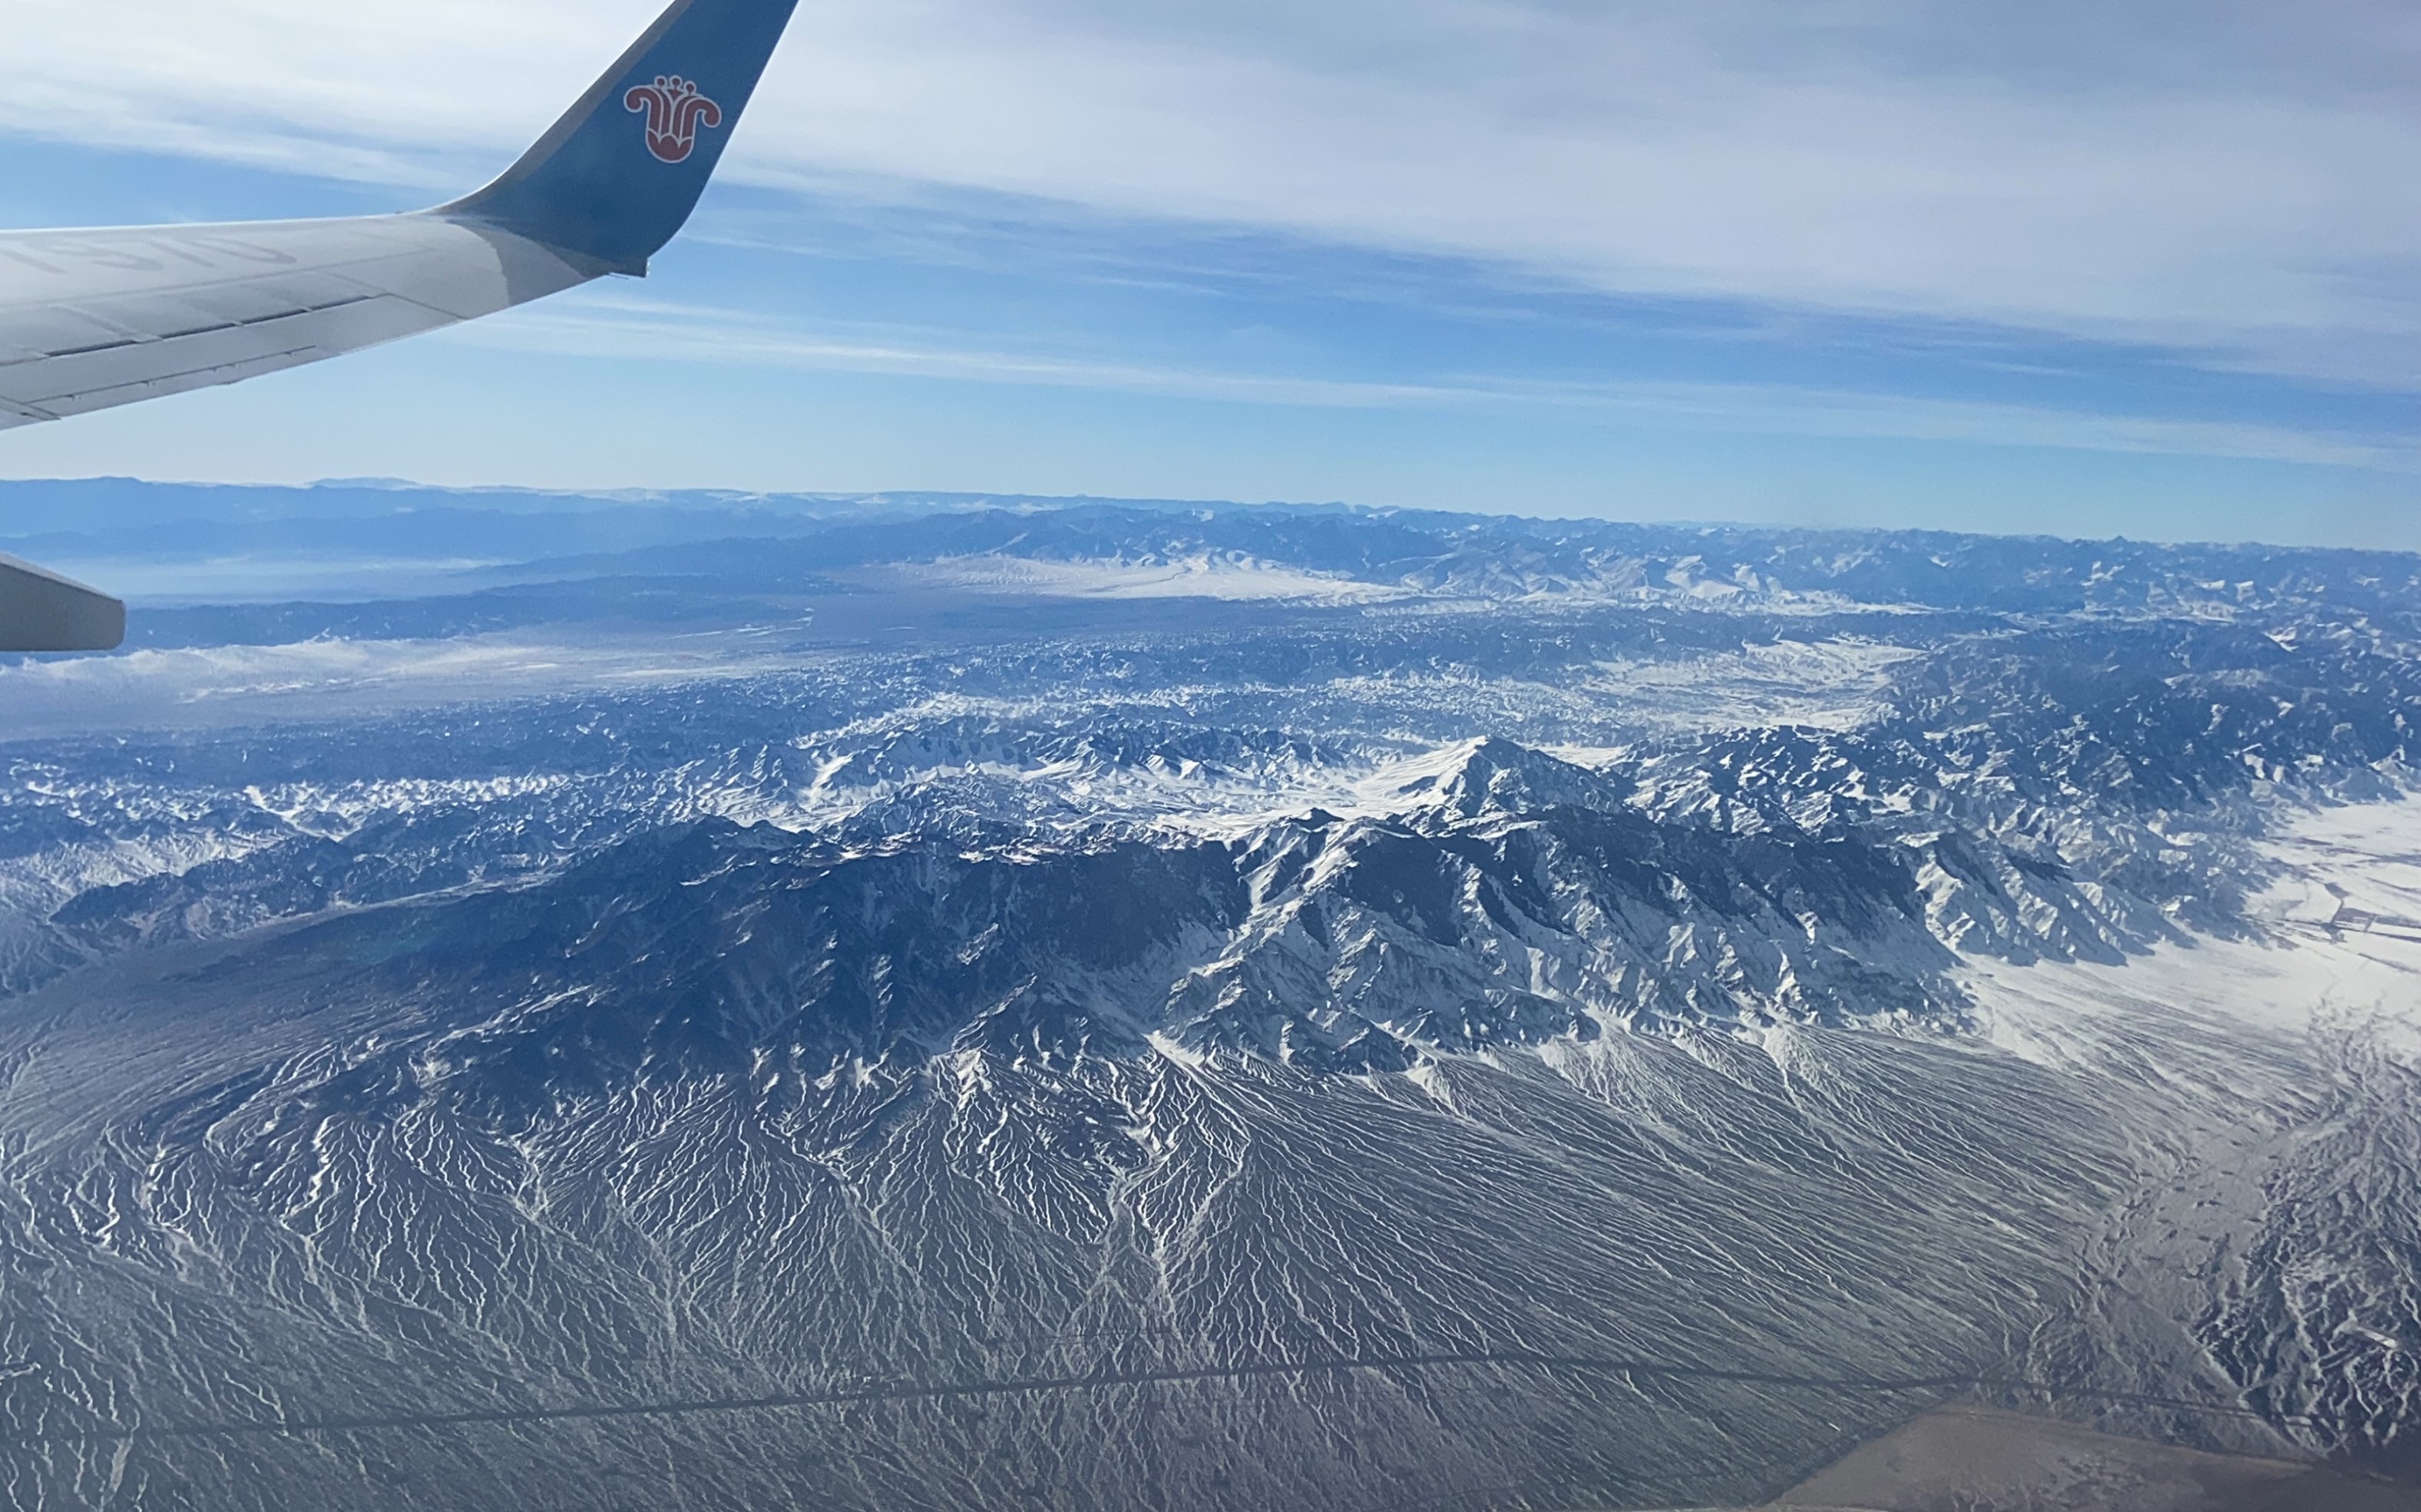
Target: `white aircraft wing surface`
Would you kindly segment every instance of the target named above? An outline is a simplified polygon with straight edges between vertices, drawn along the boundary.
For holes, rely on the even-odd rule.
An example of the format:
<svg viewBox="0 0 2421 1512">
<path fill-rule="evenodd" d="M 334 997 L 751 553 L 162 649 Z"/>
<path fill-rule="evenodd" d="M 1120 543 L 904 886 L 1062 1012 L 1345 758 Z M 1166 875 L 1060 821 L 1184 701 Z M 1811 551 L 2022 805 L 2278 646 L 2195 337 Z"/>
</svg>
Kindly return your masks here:
<svg viewBox="0 0 2421 1512">
<path fill-rule="evenodd" d="M 0 431 L 245 380 L 499 312 L 611 273 L 640 274 L 693 212 L 794 10 L 797 0 L 679 0 L 519 163 L 483 191 L 436 210 L 396 215 L 315 221 L 0 233 Z M 124 609 L 115 599 L 0 556 L 0 653 L 109 649 L 123 641 Z"/>
<path fill-rule="evenodd" d="M 52 420 L 277 371 L 496 312 L 581 284 L 605 271 L 505 231 L 432 213 L 330 221 L 0 234 L 0 429 Z"/>
</svg>

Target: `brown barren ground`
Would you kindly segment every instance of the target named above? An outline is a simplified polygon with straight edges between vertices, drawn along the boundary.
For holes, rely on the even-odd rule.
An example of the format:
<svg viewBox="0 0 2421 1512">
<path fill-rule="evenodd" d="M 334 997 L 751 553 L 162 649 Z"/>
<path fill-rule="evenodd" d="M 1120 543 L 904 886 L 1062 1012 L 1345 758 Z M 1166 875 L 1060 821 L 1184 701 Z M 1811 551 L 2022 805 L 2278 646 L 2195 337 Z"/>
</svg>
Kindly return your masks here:
<svg viewBox="0 0 2421 1512">
<path fill-rule="evenodd" d="M 1855 1452 L 1772 1504 L 1774 1512 L 2421 1512 L 2421 1489 L 2353 1477 L 2306 1464 L 2202 1453 L 2108 1436 L 2065 1424 L 1961 1406 L 1937 1411 Z"/>
</svg>

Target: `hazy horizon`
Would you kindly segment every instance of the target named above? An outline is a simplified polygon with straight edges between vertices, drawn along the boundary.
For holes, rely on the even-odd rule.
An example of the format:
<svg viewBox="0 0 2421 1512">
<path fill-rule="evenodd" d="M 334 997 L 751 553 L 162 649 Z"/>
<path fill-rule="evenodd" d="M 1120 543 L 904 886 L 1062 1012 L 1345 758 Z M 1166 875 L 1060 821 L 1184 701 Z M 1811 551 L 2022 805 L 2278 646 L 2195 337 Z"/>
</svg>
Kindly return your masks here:
<svg viewBox="0 0 2421 1512">
<path fill-rule="evenodd" d="M 2421 522 L 2410 545 L 2366 544 L 2312 535 L 2257 537 L 2065 534 L 2049 530 L 1962 528 L 1948 523 L 1883 525 L 1739 517 L 1628 514 L 1505 507 L 1372 503 L 1351 499 L 1135 496 L 1092 493 L 1052 494 L 1033 491 L 897 487 L 857 490 L 804 488 L 764 490 L 693 486 L 587 488 L 479 481 L 443 485 L 397 476 L 330 476 L 292 482 L 144 477 L 119 474 L 96 474 L 78 476 L 0 478 L 0 490 L 126 484 L 148 489 L 305 495 L 355 491 L 493 499 L 520 497 L 611 506 L 691 501 L 853 503 L 904 505 L 930 502 L 958 506 L 1051 508 L 1089 505 L 1181 509 L 1339 510 L 1378 515 L 1403 513 L 1542 522 L 1598 522 L 1659 528 L 1751 532 L 1802 531 L 1851 535 L 1935 534 L 1986 538 L 2126 543 L 2168 547 L 2265 548 L 2286 551 L 2345 551 L 2399 556 L 2421 555 Z M 0 546 L 15 533 L 0 511 Z M 76 522 L 78 526 L 105 531 L 108 521 Z"/>
</svg>

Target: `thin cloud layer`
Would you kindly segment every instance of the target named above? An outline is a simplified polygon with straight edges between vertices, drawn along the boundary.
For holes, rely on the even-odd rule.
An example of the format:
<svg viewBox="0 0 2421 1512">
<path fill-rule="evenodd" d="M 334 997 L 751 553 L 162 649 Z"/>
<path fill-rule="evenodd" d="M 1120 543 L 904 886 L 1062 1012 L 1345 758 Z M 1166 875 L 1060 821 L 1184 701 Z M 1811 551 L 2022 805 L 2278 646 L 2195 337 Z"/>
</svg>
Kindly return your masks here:
<svg viewBox="0 0 2421 1512">
<path fill-rule="evenodd" d="M 2229 422 L 2164 419 L 2017 404 L 1750 382 L 1541 381 L 1475 374 L 1412 382 L 1354 381 L 1138 362 L 1098 353 L 975 348 L 934 331 L 861 324 L 839 328 L 809 328 L 747 312 L 606 293 L 453 331 L 444 339 L 480 348 L 628 362 L 661 361 L 803 371 L 933 378 L 993 384 L 1086 389 L 1254 404 L 1341 410 L 1554 410 L 1570 418 L 1748 433 L 1960 443 L 2142 456 L 2216 458 L 2421 474 L 2421 444 L 2402 435 Z"/>
<path fill-rule="evenodd" d="M 732 168 L 763 184 L 931 184 L 1502 264 L 1612 290 L 1963 321 L 2180 348 L 2218 364 L 2408 389 L 2421 380 L 2421 19 L 2379 0 L 2130 0 L 1980 8 L 1949 0 L 1330 0 L 1319 7 L 1240 0 L 1175 7 L 1140 0 L 809 0 Z M 331 172 L 413 181 L 503 162 L 647 20 L 654 0 L 16 0 L 10 24 L 19 81 L 0 105 L 9 130 L 261 162 L 309 161 L 317 139 L 339 139 Z"/>
</svg>

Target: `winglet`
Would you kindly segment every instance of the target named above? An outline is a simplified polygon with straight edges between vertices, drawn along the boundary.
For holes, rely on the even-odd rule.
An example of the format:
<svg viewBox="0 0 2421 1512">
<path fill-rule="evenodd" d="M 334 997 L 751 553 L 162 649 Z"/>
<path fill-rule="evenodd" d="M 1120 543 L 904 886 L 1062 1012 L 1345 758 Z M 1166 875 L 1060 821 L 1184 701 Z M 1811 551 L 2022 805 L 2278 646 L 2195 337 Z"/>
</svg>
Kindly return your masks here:
<svg viewBox="0 0 2421 1512">
<path fill-rule="evenodd" d="M 695 208 L 795 9 L 797 0 L 676 0 L 672 7 L 545 136 L 494 183 L 436 213 L 501 228 L 610 272 L 645 273 L 648 260 L 678 233 Z"/>
</svg>

